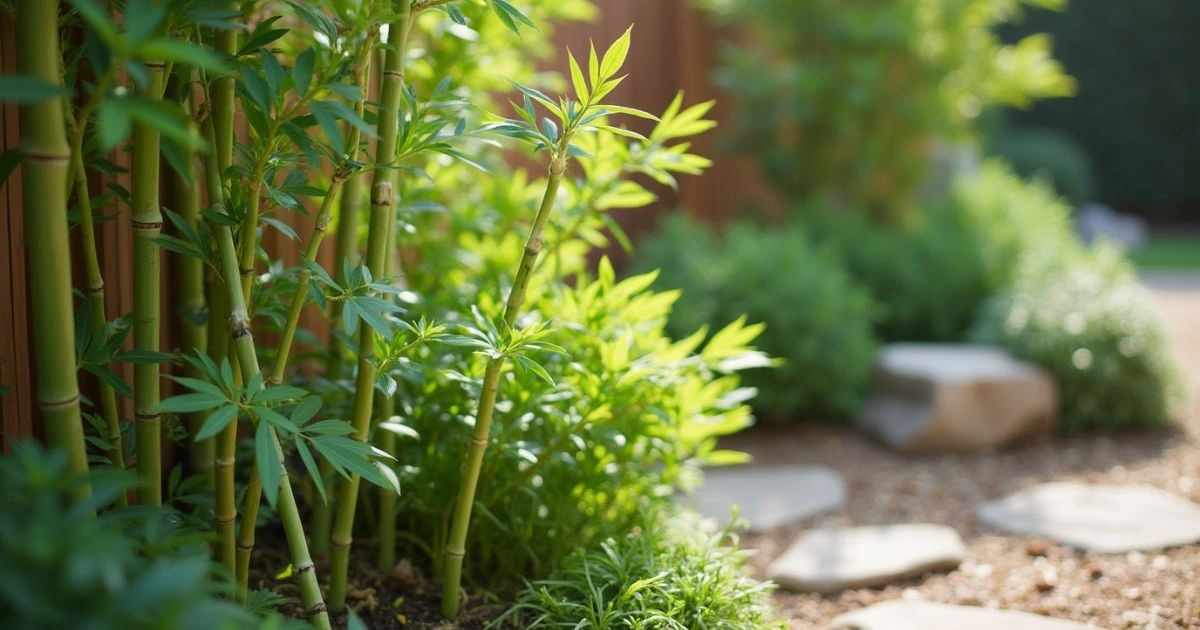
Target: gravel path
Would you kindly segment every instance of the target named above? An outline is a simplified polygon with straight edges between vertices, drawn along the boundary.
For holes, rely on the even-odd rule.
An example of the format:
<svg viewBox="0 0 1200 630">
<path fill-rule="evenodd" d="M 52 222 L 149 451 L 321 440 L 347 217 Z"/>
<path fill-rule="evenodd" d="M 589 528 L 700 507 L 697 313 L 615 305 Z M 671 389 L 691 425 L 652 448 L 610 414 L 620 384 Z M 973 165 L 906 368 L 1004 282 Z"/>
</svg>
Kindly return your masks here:
<svg viewBox="0 0 1200 630">
<path fill-rule="evenodd" d="M 860 589 L 829 597 L 776 593 L 775 600 L 794 628 L 820 629 L 836 615 L 887 599 L 910 598 L 957 604 L 1011 608 L 1094 624 L 1101 628 L 1200 628 L 1200 545 L 1147 554 L 1088 555 L 1042 540 L 1000 534 L 983 527 L 973 516 L 975 505 L 1040 482 L 1055 480 L 1150 484 L 1200 503 L 1200 282 L 1151 286 L 1184 368 L 1188 403 L 1179 405 L 1177 427 L 1159 432 L 1050 439 L 1001 452 L 963 456 L 899 457 L 855 432 L 824 427 L 762 427 L 730 440 L 728 446 L 751 452 L 759 464 L 818 463 L 830 466 L 847 477 L 849 501 L 840 513 L 746 539 L 746 546 L 760 550 L 751 563 L 760 573 L 802 529 L 815 524 L 879 524 L 913 522 L 943 523 L 959 530 L 968 545 L 968 559 L 956 572 L 903 582 L 880 590 Z"/>
</svg>

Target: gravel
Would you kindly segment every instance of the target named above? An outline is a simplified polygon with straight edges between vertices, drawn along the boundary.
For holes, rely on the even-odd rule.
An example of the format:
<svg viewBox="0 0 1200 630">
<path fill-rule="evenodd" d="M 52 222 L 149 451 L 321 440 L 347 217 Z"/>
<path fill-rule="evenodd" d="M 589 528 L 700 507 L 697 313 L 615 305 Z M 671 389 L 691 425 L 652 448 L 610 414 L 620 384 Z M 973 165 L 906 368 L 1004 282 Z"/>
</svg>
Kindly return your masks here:
<svg viewBox="0 0 1200 630">
<path fill-rule="evenodd" d="M 900 598 L 1013 609 L 1089 623 L 1101 628 L 1200 628 L 1200 544 L 1157 552 L 1110 555 L 1086 554 L 1045 540 L 1001 534 L 987 529 L 974 516 L 975 506 L 1037 483 L 1055 480 L 1148 484 L 1200 503 L 1200 336 L 1200 292 L 1167 286 L 1154 292 L 1184 370 L 1186 402 L 1178 405 L 1175 427 L 1161 431 L 1046 439 L 1010 449 L 980 454 L 912 457 L 895 454 L 855 431 L 822 426 L 764 426 L 728 440 L 728 447 L 749 451 L 760 464 L 824 464 L 841 472 L 848 480 L 848 502 L 840 512 L 744 539 L 745 546 L 759 550 L 751 564 L 760 576 L 800 532 L 815 525 L 868 525 L 913 522 L 941 523 L 958 529 L 967 546 L 967 559 L 955 572 L 899 582 L 883 589 L 857 589 L 830 596 L 776 593 L 774 600 L 793 628 L 822 628 L 837 615 L 881 601 Z"/>
</svg>

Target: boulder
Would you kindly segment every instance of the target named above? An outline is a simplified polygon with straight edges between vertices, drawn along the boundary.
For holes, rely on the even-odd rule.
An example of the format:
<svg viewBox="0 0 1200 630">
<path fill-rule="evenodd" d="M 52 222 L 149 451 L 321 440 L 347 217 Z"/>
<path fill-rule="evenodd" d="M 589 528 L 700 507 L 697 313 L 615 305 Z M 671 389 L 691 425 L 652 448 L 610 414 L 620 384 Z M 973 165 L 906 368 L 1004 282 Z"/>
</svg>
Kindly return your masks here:
<svg viewBox="0 0 1200 630">
<path fill-rule="evenodd" d="M 960 452 L 994 448 L 1050 432 L 1056 425 L 1058 413 L 1057 389 L 1052 379 L 1039 368 L 1013 358 L 1002 350 L 989 346 L 919 343 L 896 343 L 884 346 L 877 361 L 873 393 L 860 416 L 861 425 L 891 447 L 907 453 Z"/>
<path fill-rule="evenodd" d="M 802 533 L 789 548 L 767 568 L 768 578 L 787 590 L 831 594 L 847 589 L 885 586 L 893 581 L 920 576 L 930 572 L 956 569 L 965 557 L 967 549 L 957 531 L 947 526 L 931 524 L 900 524 L 896 525 L 822 528 Z"/>
</svg>

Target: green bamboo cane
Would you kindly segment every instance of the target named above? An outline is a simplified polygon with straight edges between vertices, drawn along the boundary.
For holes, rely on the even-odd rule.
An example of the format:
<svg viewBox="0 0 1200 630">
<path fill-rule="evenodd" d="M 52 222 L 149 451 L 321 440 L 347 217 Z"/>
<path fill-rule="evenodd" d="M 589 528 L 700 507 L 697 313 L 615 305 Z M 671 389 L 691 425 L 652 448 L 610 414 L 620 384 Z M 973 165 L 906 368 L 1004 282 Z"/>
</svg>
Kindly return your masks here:
<svg viewBox="0 0 1200 630">
<path fill-rule="evenodd" d="M 238 422 L 231 422 L 215 439 L 214 474 L 215 494 L 214 525 L 217 535 L 217 557 L 231 576 L 236 573 L 236 498 L 235 471 Z M 215 203 L 223 198 L 224 173 L 231 163 L 234 140 L 235 89 L 235 77 L 230 73 L 214 79 L 209 89 L 205 105 L 212 122 L 212 158 L 205 157 L 205 179 L 209 203 Z M 221 278 L 213 277 L 209 279 L 207 301 L 210 309 L 207 330 L 209 356 L 218 364 L 228 357 L 232 341 L 229 323 L 230 309 L 227 290 Z M 219 30 L 214 37 L 214 48 L 231 56 L 236 54 L 238 42 L 236 30 Z M 225 9 L 237 10 L 236 2 L 227 2 Z"/>
<path fill-rule="evenodd" d="M 134 295 L 133 327 L 134 349 L 143 351 L 158 352 L 160 343 L 159 313 L 160 309 L 160 250 L 155 240 L 161 232 L 162 216 L 159 201 L 160 138 L 157 129 L 136 121 L 133 130 L 132 175 L 132 209 L 130 220 L 134 237 L 133 251 L 134 263 L 133 291 Z M 134 403 L 137 426 L 138 474 L 143 483 L 138 493 L 139 504 L 161 506 L 161 416 L 157 409 L 160 398 L 159 363 L 143 362 L 134 365 Z M 142 94 L 145 98 L 158 100 L 162 95 L 164 65 L 160 63 L 147 63 L 150 80 Z"/>
<path fill-rule="evenodd" d="M 102 80 L 96 87 L 95 97 L 81 108 L 77 119 L 72 110 L 71 104 L 65 98 L 63 104 L 71 131 L 70 143 L 73 186 L 79 209 L 82 248 L 84 257 L 86 283 L 85 292 L 88 297 L 93 338 L 99 340 L 103 339 L 107 321 L 107 314 L 105 302 L 105 286 L 98 255 L 93 210 L 83 157 L 83 140 L 92 110 L 107 83 Z M 98 379 L 101 415 L 104 420 L 109 444 L 112 467 L 118 471 L 125 468 L 123 439 L 116 394 L 112 386 L 102 379 Z M 124 507 L 128 502 L 127 494 L 123 492 L 117 495 L 117 506 Z"/>
<path fill-rule="evenodd" d="M 180 309 L 183 349 L 187 352 L 207 352 L 207 304 L 205 296 L 205 269 L 203 261 L 191 256 L 179 256 L 177 260 L 177 280 L 180 296 Z M 201 219 L 200 210 L 199 190 L 196 186 L 197 170 L 195 153 L 189 150 L 186 162 L 190 178 L 171 170 L 176 210 L 190 228 L 196 229 Z M 189 440 L 189 460 L 193 471 L 211 479 L 213 474 L 213 462 L 215 455 L 215 441 L 211 438 L 199 441 Z M 190 95 L 185 93 L 186 83 L 173 79 L 168 86 L 172 100 L 179 101 L 190 114 Z M 187 416 L 186 421 L 189 437 L 197 435 L 206 417 L 204 413 L 192 413 Z M 186 376 L 198 379 L 204 379 L 203 371 L 189 363 L 186 369 Z M 194 121 L 190 124 L 192 131 L 196 131 Z"/>
<path fill-rule="evenodd" d="M 280 480 L 278 512 L 283 523 L 293 565 L 303 604 L 311 622 L 317 628 L 330 629 L 331 625 L 304 534 L 303 525 L 295 499 L 277 435 L 272 429 L 269 433 L 280 461 Z M 219 267 L 230 306 L 230 328 L 238 365 L 246 382 L 260 372 L 249 316 L 243 296 L 238 256 L 232 233 L 227 225 L 212 223 L 211 227 L 217 239 Z M 214 211 L 225 214 L 227 201 L 218 190 L 212 200 Z M 206 136 L 215 147 L 214 125 L 211 118 L 206 118 L 203 124 Z M 205 160 L 210 172 L 218 172 L 215 152 L 210 151 Z M 210 182 L 210 195 L 213 187 Z"/>
<path fill-rule="evenodd" d="M 379 277 L 385 265 L 390 227 L 394 220 L 394 191 L 397 179 L 391 166 L 397 149 L 399 109 L 404 81 L 404 66 L 411 23 L 411 2 L 403 0 L 395 21 L 390 27 L 390 40 L 385 59 L 378 122 L 378 138 L 371 196 L 371 212 L 366 263 L 374 276 Z M 330 604 L 333 612 L 344 611 L 348 576 L 349 554 L 360 480 L 358 475 L 352 473 L 339 487 L 332 537 L 332 557 L 330 591 Z M 376 371 L 373 361 L 375 350 L 375 334 L 369 326 L 360 325 L 358 364 L 352 422 L 357 440 L 366 441 L 371 422 Z"/>
<path fill-rule="evenodd" d="M 504 357 L 490 360 L 486 369 L 474 428 L 468 453 L 464 465 L 462 482 L 457 496 L 450 534 L 444 554 L 442 614 L 450 618 L 456 618 L 460 611 L 462 571 L 470 519 L 480 472 L 489 437 L 490 424 L 494 411 L 500 376 L 504 363 Z M 552 212 L 565 168 L 565 151 L 560 151 L 551 164 L 544 195 L 527 239 L 514 282 L 506 304 L 503 318 L 508 329 L 512 328 L 522 307 L 532 271 L 543 246 L 543 232 Z M 562 147 L 567 146 L 568 139 L 564 137 Z"/>
<path fill-rule="evenodd" d="M 334 277 L 339 284 L 345 285 L 344 261 L 348 260 L 353 264 L 358 264 L 358 228 L 365 195 L 365 177 L 360 173 L 353 173 L 343 185 L 339 203 L 334 260 Z M 317 500 L 313 506 L 313 553 L 318 557 L 326 557 L 330 552 L 330 541 L 333 516 L 331 502 Z M 345 357 L 347 349 L 340 335 L 331 334 L 328 364 L 329 378 L 336 382 L 343 378 L 346 364 Z M 355 113 L 360 118 L 364 116 L 366 99 L 374 52 L 369 50 L 358 73 L 356 82 L 363 96 L 355 104 Z M 341 330 L 343 302 L 333 301 L 330 308 L 331 331 Z M 330 478 L 332 466 L 322 457 L 318 465 L 322 481 Z"/>
<path fill-rule="evenodd" d="M 20 105 L 20 150 L 22 161 L 22 201 L 25 239 L 30 273 L 29 287 L 38 399 L 48 444 L 67 453 L 69 470 L 82 474 L 88 471 L 76 369 L 67 200 L 64 191 L 68 189 L 71 155 L 66 137 L 62 102 L 58 97 Z M 19 0 L 16 5 L 18 73 L 52 85 L 59 85 L 58 3 L 41 0 Z M 73 498 L 80 501 L 90 496 L 90 486 L 82 484 L 74 491 Z"/>
</svg>

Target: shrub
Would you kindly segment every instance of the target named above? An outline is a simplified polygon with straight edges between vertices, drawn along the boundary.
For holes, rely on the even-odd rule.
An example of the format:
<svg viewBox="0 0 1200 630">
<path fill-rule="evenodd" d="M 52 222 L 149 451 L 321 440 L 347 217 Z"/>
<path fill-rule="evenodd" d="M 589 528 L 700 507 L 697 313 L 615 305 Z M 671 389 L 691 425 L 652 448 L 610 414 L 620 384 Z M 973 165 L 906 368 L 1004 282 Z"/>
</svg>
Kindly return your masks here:
<svg viewBox="0 0 1200 630">
<path fill-rule="evenodd" d="M 786 627 L 773 618 L 766 598 L 774 586 L 748 579 L 744 567 L 748 552 L 725 546 L 727 541 L 737 542 L 731 526 L 714 535 L 705 534 L 694 515 L 682 514 L 665 523 L 660 519 L 650 521 L 654 526 L 604 541 L 596 548 L 577 551 L 551 579 L 531 584 L 507 618 L 525 628 L 589 627 L 596 630 L 637 628 L 743 630 Z"/>
<path fill-rule="evenodd" d="M 1058 382 L 1061 400 L 1061 429 L 1068 432 L 1163 426 L 1166 421 L 1173 376 L 1167 341 L 1149 295 L 1138 283 L 1129 265 L 1114 250 L 1094 249 L 1071 261 L 1031 260 L 1022 266 L 1012 289 L 994 298 L 984 311 L 973 335 L 979 341 L 1003 345 L 1015 355 L 1045 368 Z"/>
<path fill-rule="evenodd" d="M 1035 98 L 1070 95 L 1075 85 L 1049 53 L 1050 41 L 1036 34 L 1011 45 L 1002 45 L 992 27 L 1018 16 L 1022 5 L 1062 6 L 1053 0 L 901 0 L 881 3 L 875 0 L 699 0 L 722 17 L 748 28 L 752 45 L 726 46 L 717 81 L 739 101 L 732 134 L 737 147 L 755 156 L 772 182 L 790 199 L 819 197 L 826 203 L 865 210 L 879 217 L 892 217 L 913 207 L 917 190 L 928 174 L 935 139 L 960 137 L 973 128 L 981 111 L 996 104 L 1026 105 Z"/>
<path fill-rule="evenodd" d="M 213 575 L 206 541 L 172 508 L 128 508 L 106 511 L 97 519 L 89 511 L 96 506 L 105 506 L 130 486 L 132 475 L 73 476 L 66 472 L 67 459 L 62 452 L 48 452 L 29 442 L 17 442 L 12 453 L 0 458 L 0 567 L 0 615 L 7 629 L 88 627 L 98 629 L 223 628 L 259 628 L 261 621 L 253 613 L 220 597 L 232 593 L 233 583 Z M 90 502 L 68 506 L 65 498 L 87 479 L 91 481 L 92 497 Z"/>
<path fill-rule="evenodd" d="M 575 288 L 547 291 L 533 304 L 527 323 L 550 323 L 545 350 L 536 357 L 545 372 L 516 367 L 501 379 L 501 400 L 512 401 L 497 410 L 477 501 L 474 535 L 468 550 L 474 576 L 492 589 L 509 590 L 524 577 L 544 577 L 574 550 L 643 526 L 643 512 L 668 505 L 675 493 L 697 482 L 701 463 L 734 463 L 742 457 L 715 449 L 715 438 L 747 427 L 752 419 L 744 401 L 753 393 L 740 387 L 736 369 L 761 363 L 764 357 L 745 346 L 762 328 L 733 323 L 702 345 L 702 333 L 674 343 L 664 335 L 665 321 L 678 294 L 650 292 L 653 274 L 616 281 L 611 266 L 604 260 L 597 278 L 580 277 Z M 401 413 L 421 441 L 407 440 L 400 445 L 402 495 L 398 511 L 402 529 L 436 545 L 446 537 L 444 494 L 451 492 L 473 423 L 472 408 L 462 403 L 478 391 L 479 384 L 461 376 L 477 369 L 485 358 L 466 348 L 440 353 L 436 363 L 407 377 L 401 389 Z M 416 558 L 422 548 L 437 565 L 438 549 L 419 545 L 408 549 Z"/>
<path fill-rule="evenodd" d="M 951 197 L 952 210 L 972 234 L 982 257 L 991 291 L 999 291 L 1009 286 L 1016 280 L 1020 268 L 1027 260 L 1036 259 L 1068 261 L 1082 255 L 1083 247 L 1073 231 L 1070 208 L 1045 182 L 1023 180 L 1014 173 L 1011 167 L 999 160 L 988 160 L 978 174 L 959 183 Z"/>
<path fill-rule="evenodd" d="M 974 321 L 980 306 L 990 293 L 976 235 L 965 226 L 960 218 L 942 208 L 935 208 L 916 220 L 912 226 L 897 226 L 888 229 L 877 227 L 860 216 L 808 211 L 799 213 L 816 241 L 833 247 L 852 278 L 869 291 L 877 306 L 876 334 L 884 341 L 957 341 L 962 339 Z"/>
<path fill-rule="evenodd" d="M 830 247 L 815 247 L 800 228 L 770 228 L 741 223 L 730 228 L 719 241 L 708 229 L 674 217 L 656 234 L 641 243 L 641 267 L 662 269 L 659 286 L 682 289 L 681 302 L 671 320 L 670 331 L 679 337 L 702 325 L 721 326 L 743 316 L 766 325 L 767 334 L 761 339 L 762 349 L 783 362 L 778 368 L 756 370 L 747 374 L 747 382 L 760 390 L 754 406 L 765 414 L 776 417 L 802 415 L 823 418 L 844 418 L 857 412 L 870 380 L 876 345 L 872 330 L 873 305 L 867 292 L 853 282 Z"/>
<path fill-rule="evenodd" d="M 1039 177 L 1048 180 L 1055 191 L 1076 207 L 1093 199 L 1093 178 L 1091 162 L 1081 145 L 1063 132 L 1052 128 L 1012 126 L 1006 125 L 989 140 L 988 151 L 1011 164 L 1016 174 L 1024 178 Z"/>
</svg>

